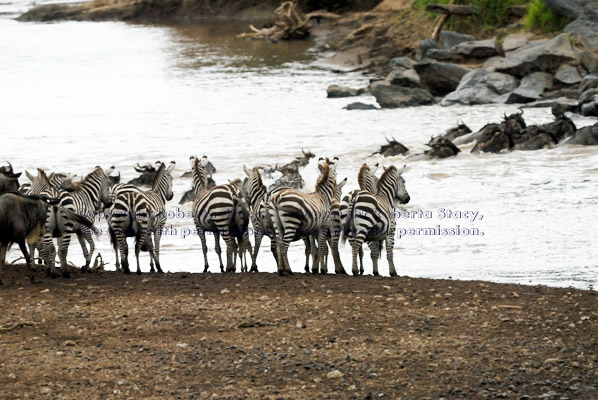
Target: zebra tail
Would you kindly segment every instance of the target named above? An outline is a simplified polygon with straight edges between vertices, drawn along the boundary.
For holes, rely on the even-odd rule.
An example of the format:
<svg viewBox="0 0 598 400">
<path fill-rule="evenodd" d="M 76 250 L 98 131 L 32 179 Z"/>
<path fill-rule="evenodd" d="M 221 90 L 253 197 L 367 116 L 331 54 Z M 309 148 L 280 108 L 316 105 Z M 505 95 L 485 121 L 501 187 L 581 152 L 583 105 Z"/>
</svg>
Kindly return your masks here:
<svg viewBox="0 0 598 400">
<path fill-rule="evenodd" d="M 278 235 L 277 240 L 283 241 L 282 240 L 284 237 L 284 228 L 281 220 L 279 211 L 275 203 L 274 202 L 270 202 L 270 206 L 272 210 L 274 210 L 273 217 L 271 214 L 273 221 L 273 222 L 276 226 L 276 230 L 278 231 Z"/>
<path fill-rule="evenodd" d="M 87 227 L 91 229 L 92 232 L 96 235 L 100 235 L 100 231 L 97 229 L 93 223 L 93 221 L 89 221 L 89 220 L 70 210 L 65 208 L 63 208 L 63 210 L 66 214 L 67 218 L 79 224 Z"/>
</svg>

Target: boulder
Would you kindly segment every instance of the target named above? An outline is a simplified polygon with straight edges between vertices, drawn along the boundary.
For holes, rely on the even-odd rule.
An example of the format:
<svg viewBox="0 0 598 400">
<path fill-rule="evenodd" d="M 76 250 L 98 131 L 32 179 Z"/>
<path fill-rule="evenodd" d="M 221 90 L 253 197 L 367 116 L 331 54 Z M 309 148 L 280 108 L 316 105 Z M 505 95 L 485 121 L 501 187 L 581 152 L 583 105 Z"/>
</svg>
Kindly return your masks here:
<svg viewBox="0 0 598 400">
<path fill-rule="evenodd" d="M 598 87 L 598 75 L 591 74 L 583 78 L 580 84 L 579 89 L 582 93 L 590 89 Z"/>
<path fill-rule="evenodd" d="M 392 59 L 391 59 L 389 63 L 389 67 L 394 68 L 409 69 L 413 69 L 413 68 L 416 63 L 415 61 L 407 57 L 396 57 Z"/>
<path fill-rule="evenodd" d="M 586 4 L 580 16 L 574 21 L 564 28 L 564 32 L 577 34 L 585 38 L 589 45 L 594 48 L 598 48 L 598 4 L 594 3 Z"/>
<path fill-rule="evenodd" d="M 571 139 L 567 142 L 568 144 L 585 145 L 598 145 L 598 126 L 589 126 L 579 129 Z"/>
<path fill-rule="evenodd" d="M 547 73 L 541 72 L 535 72 L 523 78 L 518 88 L 513 91 L 508 97 L 506 102 L 507 104 L 520 103 L 528 103 L 540 99 L 545 90 L 552 88 L 553 82 L 553 76 Z"/>
<path fill-rule="evenodd" d="M 427 90 L 419 88 L 414 88 L 402 87 L 394 85 L 384 84 L 377 84 L 372 86 L 371 91 L 382 108 L 394 108 L 414 106 L 432 104 L 434 101 L 433 97 Z"/>
<path fill-rule="evenodd" d="M 503 51 L 506 53 L 511 52 L 529 43 L 529 40 L 532 35 L 531 33 L 519 33 L 517 34 L 512 34 L 505 37 L 502 44 Z"/>
<path fill-rule="evenodd" d="M 559 98 L 548 99 L 544 99 L 524 104 L 526 105 L 522 107 L 531 108 L 560 107 L 565 112 L 578 112 L 580 103 L 577 100 L 564 97 L 557 97 Z"/>
<path fill-rule="evenodd" d="M 422 84 L 427 87 L 432 94 L 443 96 L 455 90 L 459 84 L 464 75 L 471 71 L 469 68 L 463 67 L 458 65 L 433 61 L 428 59 L 429 60 L 423 60 L 416 64 L 414 67 L 420 78 Z"/>
<path fill-rule="evenodd" d="M 577 68 L 573 66 L 567 64 L 563 64 L 556 72 L 554 78 L 555 80 L 565 84 L 570 85 L 578 83 L 582 81 L 582 78 Z"/>
<path fill-rule="evenodd" d="M 452 51 L 461 55 L 469 57 L 480 58 L 487 58 L 495 56 L 499 54 L 494 39 L 486 39 L 488 40 L 483 40 L 464 42 L 458 44 L 451 48 L 451 52 Z"/>
<path fill-rule="evenodd" d="M 542 72 L 555 73 L 562 64 L 573 61 L 577 59 L 577 55 L 567 34 L 562 34 L 550 40 L 535 41 L 523 46 L 501 58 L 492 58 L 483 66 L 491 72 L 501 72 L 521 78 L 535 72 Z"/>
<path fill-rule="evenodd" d="M 597 88 L 589 89 L 583 92 L 582 94 L 579 98 L 580 103 L 583 104 L 592 101 L 597 94 L 598 96 L 598 86 Z"/>
<path fill-rule="evenodd" d="M 420 41 L 420 47 L 421 55 L 422 57 L 426 57 L 427 53 L 430 49 L 439 49 L 439 44 L 437 40 L 432 38 L 428 38 Z"/>
<path fill-rule="evenodd" d="M 355 102 L 347 105 L 344 109 L 351 110 L 375 110 L 378 108 L 371 104 L 367 104 L 359 102 Z"/>
<path fill-rule="evenodd" d="M 504 100 L 503 94 L 508 93 L 515 89 L 518 85 L 517 79 L 509 75 L 496 72 L 490 73 L 483 68 L 478 68 L 468 73 L 463 77 L 456 90 L 444 97 L 441 103 L 444 106 L 455 104 L 462 104 L 467 105 L 497 103 Z"/>
<path fill-rule="evenodd" d="M 420 87 L 421 85 L 420 77 L 414 69 L 398 69 L 393 71 L 387 76 L 387 80 L 393 85 L 408 87 Z"/>
<path fill-rule="evenodd" d="M 357 96 L 358 94 L 358 90 L 342 86 L 336 85 L 332 85 L 327 88 L 327 97 L 330 98 L 337 98 L 350 97 Z"/>
<path fill-rule="evenodd" d="M 443 31 L 440 36 L 440 40 L 443 49 L 449 49 L 460 43 L 472 41 L 475 41 L 475 38 L 471 35 L 450 31 Z"/>
<path fill-rule="evenodd" d="M 569 18 L 577 18 L 581 13 L 586 0 L 542 0 L 555 14 Z"/>
<path fill-rule="evenodd" d="M 431 49 L 427 51 L 426 57 L 439 61 L 444 61 L 458 63 L 464 63 L 466 60 L 464 56 L 455 52 L 451 49 L 447 50 L 443 49 Z"/>
<path fill-rule="evenodd" d="M 598 54 L 586 49 L 578 50 L 578 57 L 584 68 L 591 74 L 598 74 Z"/>
<path fill-rule="evenodd" d="M 582 105 L 581 108 L 581 113 L 583 116 L 587 116 L 598 117 L 598 96 L 596 96 L 594 101 L 589 102 Z"/>
</svg>

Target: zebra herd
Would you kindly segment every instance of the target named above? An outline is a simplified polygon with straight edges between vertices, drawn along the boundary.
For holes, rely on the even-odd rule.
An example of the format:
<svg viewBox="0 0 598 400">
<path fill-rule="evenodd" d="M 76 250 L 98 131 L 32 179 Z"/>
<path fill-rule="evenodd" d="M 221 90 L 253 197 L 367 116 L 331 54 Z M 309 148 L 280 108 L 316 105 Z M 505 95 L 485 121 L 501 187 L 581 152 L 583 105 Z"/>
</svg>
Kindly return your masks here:
<svg viewBox="0 0 598 400">
<path fill-rule="evenodd" d="M 328 273 L 328 252 L 332 252 L 335 274 L 346 274 L 339 255 L 339 242 L 349 241 L 352 252 L 352 275 L 363 274 L 363 243 L 367 244 L 371 251 L 374 275 L 378 275 L 378 260 L 385 244 L 390 276 L 396 275 L 393 257 L 395 227 L 394 208 L 397 203 L 406 204 L 410 199 L 402 176 L 403 170 L 392 166 L 385 168 L 380 177 L 376 176 L 377 165 L 371 168 L 365 164 L 359 169 L 358 178 L 359 189 L 342 196 L 342 189 L 348 179 L 336 182 L 338 159 L 320 159 L 318 164 L 319 176 L 313 193 L 307 193 L 293 188 L 281 187 L 268 191 L 258 167 L 250 169 L 244 166 L 245 179 L 214 186 L 208 184 L 208 157 L 190 157 L 195 198 L 192 209 L 194 223 L 201 242 L 204 259 L 204 273 L 209 269 L 206 233 L 213 233 L 221 272 L 234 272 L 239 257 L 242 272 L 248 270 L 248 252 L 251 258 L 250 272 L 258 272 L 257 258 L 263 237 L 268 235 L 279 275 L 292 274 L 287 251 L 292 241 L 302 240 L 305 245 L 305 272 Z M 36 249 L 47 268 L 49 275 L 56 276 L 54 238 L 57 242 L 61 273 L 67 277 L 69 273 L 67 258 L 71 235 L 76 234 L 81 245 L 86 262 L 82 269 L 89 269 L 95 247 L 93 237 L 96 232 L 93 222 L 100 212 L 105 213 L 112 245 L 114 249 L 117 269 L 129 273 L 127 237 L 134 237 L 137 274 L 141 273 L 139 258 L 141 250 L 150 253 L 150 271 L 163 271 L 160 261 L 160 240 L 167 221 L 165 208 L 167 202 L 173 198 L 173 171 L 177 164 L 173 161 L 168 165 L 157 161 L 155 168 L 157 172 L 150 190 L 144 190 L 132 184 L 111 183 L 109 176 L 115 167 L 105 170 L 98 166 L 80 182 L 72 183 L 67 174 L 48 174 L 39 168 L 37 177 L 26 173 L 32 184 L 22 186 L 20 191 L 28 195 L 41 195 L 58 200 L 56 204 L 48 206 L 44 235 L 32 243 L 28 263 L 33 261 Z M 226 268 L 221 255 L 220 236 L 226 245 Z M 254 243 L 252 247 L 249 238 L 249 223 L 254 234 Z M 84 218 L 73 218 L 74 214 Z"/>
</svg>

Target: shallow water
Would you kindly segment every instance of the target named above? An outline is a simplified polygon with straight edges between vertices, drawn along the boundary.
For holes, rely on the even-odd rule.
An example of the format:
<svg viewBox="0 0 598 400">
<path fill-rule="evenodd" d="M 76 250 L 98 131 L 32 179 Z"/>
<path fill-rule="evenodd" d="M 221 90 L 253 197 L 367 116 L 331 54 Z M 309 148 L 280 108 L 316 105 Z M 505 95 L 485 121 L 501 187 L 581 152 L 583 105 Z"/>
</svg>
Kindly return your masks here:
<svg viewBox="0 0 598 400">
<path fill-rule="evenodd" d="M 118 167 L 125 182 L 135 176 L 134 163 L 176 160 L 175 199 L 168 206 L 176 214 L 178 198 L 191 186 L 191 179 L 177 178 L 188 169 L 188 156 L 207 154 L 219 171 L 214 177 L 219 182 L 243 176 L 242 166 L 290 161 L 304 146 L 319 156 L 338 156 L 341 160 L 338 176 L 350 178 L 345 190 L 355 189 L 357 169 L 364 162 L 409 165 L 405 177 L 412 202 L 404 208 L 413 214 L 397 221 L 406 234 L 395 242 L 394 258 L 399 274 L 417 277 L 470 279 L 589 288 L 598 284 L 598 249 L 597 245 L 598 197 L 595 177 L 598 170 L 598 148 L 563 146 L 556 149 L 495 155 L 463 153 L 449 160 L 429 161 L 399 157 L 383 159 L 367 157 L 391 135 L 411 149 L 411 154 L 422 152 L 428 139 L 463 120 L 474 130 L 517 110 L 514 106 L 442 107 L 437 106 L 377 111 L 346 111 L 341 108 L 357 99 L 326 99 L 325 88 L 331 84 L 366 87 L 368 78 L 357 74 L 338 74 L 314 65 L 310 42 L 273 44 L 236 40 L 233 35 L 246 29 L 246 23 L 205 23 L 192 27 L 145 26 L 116 23 L 69 22 L 48 24 L 22 23 L 9 19 L 32 5 L 26 2 L 0 4 L 0 80 L 1 160 L 10 160 L 18 171 L 37 167 L 86 175 L 96 165 Z M 174 217 L 170 221 L 176 233 L 163 237 L 161 261 L 167 271 L 201 271 L 203 264 L 199 239 L 195 236 L 183 238 L 184 230 L 193 228 L 192 220 Z M 448 236 L 409 235 L 409 228 L 454 228 L 458 225 L 462 235 Z M 267 238 L 263 243 L 258 262 L 261 271 L 275 271 Z M 552 119 L 548 109 L 525 110 L 527 123 L 544 123 Z M 293 244 L 290 253 L 293 270 L 303 271 L 303 245 Z M 475 221 L 465 218 L 442 218 L 442 210 L 478 212 Z M 96 243 L 104 258 L 114 263 L 108 239 L 103 235 Z M 312 188 L 318 171 L 314 162 L 305 169 L 304 178 Z M 77 242 L 71 244 L 69 259 L 80 265 L 83 259 Z M 349 246 L 341 250 L 345 268 L 351 267 Z M 209 256 L 212 271 L 217 271 L 217 257 L 211 249 Z M 578 127 L 596 122 L 590 119 L 576 118 Z M 141 267 L 147 272 L 149 257 L 144 253 Z M 371 273 L 371 262 L 366 251 L 366 273 Z M 381 260 L 381 273 L 388 273 L 386 260 Z M 473 230 L 479 235 L 463 235 L 464 229 Z M 13 248 L 9 261 L 20 256 Z M 371 96 L 356 100 L 375 103 Z M 188 203 L 181 211 L 191 210 Z"/>
</svg>

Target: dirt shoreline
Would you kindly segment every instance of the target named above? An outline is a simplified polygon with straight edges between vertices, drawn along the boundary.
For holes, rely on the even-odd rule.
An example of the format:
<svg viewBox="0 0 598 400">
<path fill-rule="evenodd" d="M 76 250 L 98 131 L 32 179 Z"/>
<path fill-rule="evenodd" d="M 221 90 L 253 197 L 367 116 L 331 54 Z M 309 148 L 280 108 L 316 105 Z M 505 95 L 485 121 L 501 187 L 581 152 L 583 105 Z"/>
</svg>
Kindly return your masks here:
<svg viewBox="0 0 598 400">
<path fill-rule="evenodd" d="M 38 271 L 39 285 L 29 284 L 24 266 L 7 266 L 2 275 L 6 286 L 0 287 L 0 393 L 2 399 L 25 398 L 181 398 L 250 399 L 445 398 L 582 399 L 598 398 L 598 344 L 595 335 L 598 330 L 598 303 L 595 291 L 482 282 L 401 278 L 296 275 L 282 278 L 274 274 L 176 274 L 131 276 L 110 272 L 76 274 L 70 279 L 48 280 Z"/>
</svg>

